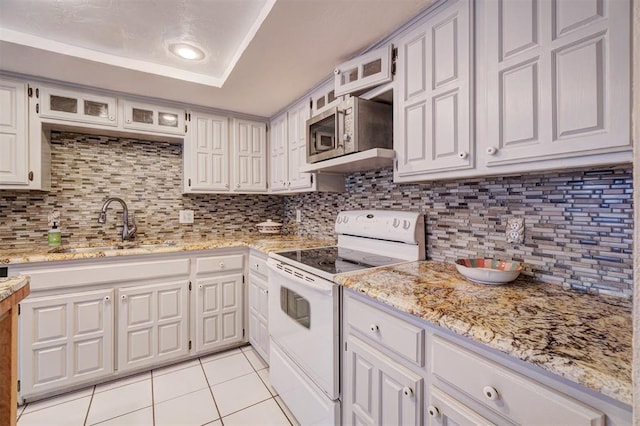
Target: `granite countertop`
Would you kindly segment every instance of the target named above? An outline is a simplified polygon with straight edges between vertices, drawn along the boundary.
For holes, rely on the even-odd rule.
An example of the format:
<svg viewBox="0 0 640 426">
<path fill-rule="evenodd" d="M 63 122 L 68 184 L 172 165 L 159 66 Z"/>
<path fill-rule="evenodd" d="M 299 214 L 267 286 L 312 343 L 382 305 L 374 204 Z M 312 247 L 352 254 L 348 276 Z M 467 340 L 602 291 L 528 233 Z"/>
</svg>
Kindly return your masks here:
<svg viewBox="0 0 640 426">
<path fill-rule="evenodd" d="M 25 276 L 20 276 L 16 277 L 0 278 L 0 303 L 17 292 L 24 287 L 29 284 L 29 277 Z"/>
<path fill-rule="evenodd" d="M 75 260 L 147 254 L 172 253 L 177 252 L 225 248 L 250 247 L 266 253 L 303 248 L 310 248 L 335 245 L 336 241 L 329 239 L 319 239 L 286 235 L 269 235 L 253 233 L 244 233 L 228 236 L 213 237 L 199 240 L 145 241 L 114 242 L 78 245 L 63 245 L 53 249 L 46 246 L 0 250 L 0 265 L 42 262 Z"/>
<path fill-rule="evenodd" d="M 507 285 L 489 286 L 472 283 L 459 274 L 453 265 L 430 261 L 422 261 L 339 275 L 334 280 L 343 286 L 360 292 L 380 302 L 535 365 L 627 404 L 632 404 L 632 302 L 625 299 L 579 293 L 554 285 L 540 283 L 524 276 Z"/>
</svg>

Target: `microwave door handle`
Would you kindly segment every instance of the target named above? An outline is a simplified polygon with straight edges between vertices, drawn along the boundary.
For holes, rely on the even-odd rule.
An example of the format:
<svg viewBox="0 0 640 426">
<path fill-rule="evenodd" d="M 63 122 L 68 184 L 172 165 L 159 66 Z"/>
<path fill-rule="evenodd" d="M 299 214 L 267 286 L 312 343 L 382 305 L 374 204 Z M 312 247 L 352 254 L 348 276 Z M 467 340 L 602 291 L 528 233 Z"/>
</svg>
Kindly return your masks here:
<svg viewBox="0 0 640 426">
<path fill-rule="evenodd" d="M 336 106 L 335 113 L 335 130 L 336 144 L 336 148 L 344 148 L 342 133 L 342 129 L 344 129 L 344 118 L 342 118 L 342 128 L 340 125 L 341 121 L 341 117 L 345 117 L 345 111 L 341 110 Z"/>
</svg>

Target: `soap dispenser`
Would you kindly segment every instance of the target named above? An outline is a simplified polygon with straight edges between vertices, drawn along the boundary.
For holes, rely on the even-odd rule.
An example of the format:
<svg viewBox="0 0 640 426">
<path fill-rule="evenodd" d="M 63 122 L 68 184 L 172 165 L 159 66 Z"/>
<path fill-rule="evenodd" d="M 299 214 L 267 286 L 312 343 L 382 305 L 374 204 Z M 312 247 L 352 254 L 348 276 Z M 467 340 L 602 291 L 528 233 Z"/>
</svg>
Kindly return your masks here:
<svg viewBox="0 0 640 426">
<path fill-rule="evenodd" d="M 59 228 L 58 227 L 58 221 L 54 220 L 51 228 L 48 232 L 48 245 L 52 247 L 61 245 L 61 232 Z"/>
</svg>

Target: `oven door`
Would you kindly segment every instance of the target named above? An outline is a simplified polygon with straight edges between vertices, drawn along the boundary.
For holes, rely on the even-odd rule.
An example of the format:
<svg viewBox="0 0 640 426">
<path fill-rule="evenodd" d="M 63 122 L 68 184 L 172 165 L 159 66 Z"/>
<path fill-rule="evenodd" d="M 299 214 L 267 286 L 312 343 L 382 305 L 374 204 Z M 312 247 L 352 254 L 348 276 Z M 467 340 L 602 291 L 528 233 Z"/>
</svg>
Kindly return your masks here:
<svg viewBox="0 0 640 426">
<path fill-rule="evenodd" d="M 272 340 L 330 399 L 335 400 L 339 395 L 339 289 L 334 283 L 272 259 L 268 259 L 269 269 L 269 332 Z"/>
</svg>

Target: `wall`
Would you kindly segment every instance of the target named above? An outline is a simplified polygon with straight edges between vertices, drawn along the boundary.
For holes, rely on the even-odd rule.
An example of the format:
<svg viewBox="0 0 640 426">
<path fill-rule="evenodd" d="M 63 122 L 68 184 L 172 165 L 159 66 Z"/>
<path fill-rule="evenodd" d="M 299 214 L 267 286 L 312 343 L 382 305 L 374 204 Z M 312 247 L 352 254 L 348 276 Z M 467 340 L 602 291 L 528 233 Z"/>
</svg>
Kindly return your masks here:
<svg viewBox="0 0 640 426">
<path fill-rule="evenodd" d="M 338 211 L 346 209 L 399 209 L 420 211 L 425 214 L 428 259 L 451 262 L 458 258 L 482 256 L 514 259 L 526 263 L 526 273 L 547 282 L 559 284 L 581 291 L 631 297 L 633 290 L 633 234 L 632 167 L 628 165 L 594 170 L 583 170 L 522 176 L 481 178 L 420 184 L 393 184 L 391 168 L 347 176 L 345 194 L 306 194 L 286 198 L 284 210 L 288 232 L 317 236 L 334 235 L 333 222 Z M 506 244 L 505 231 L 506 219 L 513 216 L 525 218 L 525 243 L 520 245 Z M 295 223 L 295 209 L 301 209 L 304 220 L 300 225 Z"/>
<path fill-rule="evenodd" d="M 182 180 L 182 145 L 168 143 L 57 132 L 51 134 L 52 152 L 52 191 L 48 193 L 20 191 L 0 191 L 0 248 L 29 248 L 35 245 L 46 246 L 47 214 L 53 210 L 60 211 L 63 243 L 112 242 L 120 241 L 122 217 L 120 204 L 112 203 L 107 210 L 107 222 L 103 225 L 96 222 L 104 200 L 112 196 L 123 198 L 138 222 L 138 240 L 154 240 L 199 238 L 255 229 L 254 225 L 269 218 L 278 219 L 283 215 L 282 198 L 277 196 L 215 195 L 185 195 L 181 194 Z M 196 217 L 194 224 L 182 225 L 177 222 L 179 209 L 193 209 Z"/>
</svg>

